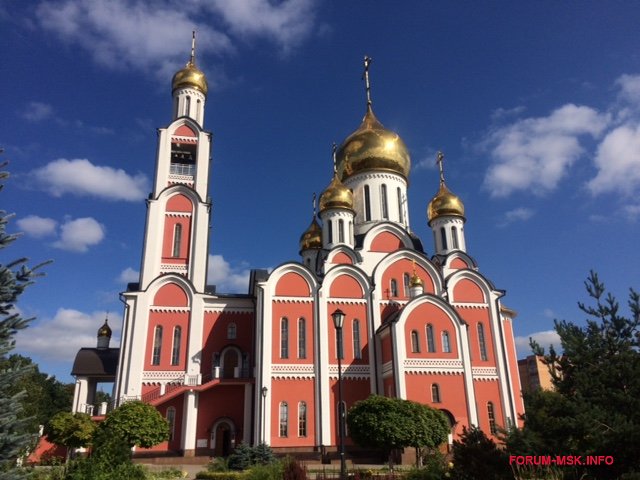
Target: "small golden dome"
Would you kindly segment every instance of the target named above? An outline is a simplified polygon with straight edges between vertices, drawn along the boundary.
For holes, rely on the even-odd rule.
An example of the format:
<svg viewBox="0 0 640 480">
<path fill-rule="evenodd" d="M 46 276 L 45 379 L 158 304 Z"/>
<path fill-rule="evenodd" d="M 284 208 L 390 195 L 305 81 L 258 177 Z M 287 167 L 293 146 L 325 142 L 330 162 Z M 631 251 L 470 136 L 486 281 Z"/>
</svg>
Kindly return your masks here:
<svg viewBox="0 0 640 480">
<path fill-rule="evenodd" d="M 424 284 L 421 278 L 414 272 L 414 273 L 410 280 L 410 287 L 413 288 L 418 286 L 422 287 Z"/>
<path fill-rule="evenodd" d="M 353 210 L 353 192 L 343 184 L 338 177 L 337 172 L 328 186 L 320 197 L 319 206 L 320 212 L 332 208 L 343 208 Z"/>
<path fill-rule="evenodd" d="M 112 336 L 112 331 L 108 324 L 108 319 L 105 319 L 105 320 L 104 324 L 100 327 L 97 333 L 97 337 L 104 337 L 111 338 Z"/>
<path fill-rule="evenodd" d="M 314 215 L 313 220 L 307 230 L 304 232 L 300 238 L 300 249 L 301 251 L 309 249 L 318 249 L 322 248 L 322 230 L 320 226 L 316 220 Z"/>
<path fill-rule="evenodd" d="M 456 216 L 464 218 L 464 206 L 460 198 L 451 192 L 446 186 L 444 182 L 441 182 L 439 190 L 429 203 L 427 209 L 427 214 L 429 222 L 441 216 Z"/>
<path fill-rule="evenodd" d="M 195 66 L 194 62 L 190 60 L 183 69 L 179 70 L 173 77 L 172 82 L 172 92 L 181 88 L 193 88 L 202 92 L 206 98 L 208 91 L 208 85 L 205 74 Z"/>
<path fill-rule="evenodd" d="M 408 178 L 411 163 L 409 154 L 405 144 L 398 134 L 386 129 L 376 118 L 370 106 L 369 106 L 360 127 L 348 137 L 344 141 L 338 149 L 336 157 L 337 161 L 337 171 L 342 181 L 357 173 L 370 170 L 381 170 L 393 172 L 399 174 L 405 178 Z"/>
</svg>

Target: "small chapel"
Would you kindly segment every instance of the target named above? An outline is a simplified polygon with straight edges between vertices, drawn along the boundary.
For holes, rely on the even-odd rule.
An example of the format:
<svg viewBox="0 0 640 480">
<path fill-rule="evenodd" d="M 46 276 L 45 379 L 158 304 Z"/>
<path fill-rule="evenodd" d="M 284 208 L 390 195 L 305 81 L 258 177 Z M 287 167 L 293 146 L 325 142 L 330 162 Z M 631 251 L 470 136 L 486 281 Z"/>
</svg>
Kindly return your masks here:
<svg viewBox="0 0 640 480">
<path fill-rule="evenodd" d="M 134 398 L 150 403 L 169 421 L 171 438 L 152 450 L 185 455 L 227 456 L 238 443 L 267 444 L 277 452 L 305 452 L 321 455 L 337 450 L 340 417 L 356 402 L 374 394 L 412 400 L 443 411 L 450 423 L 449 444 L 473 424 L 495 439 L 498 428 L 518 425 L 524 412 L 512 324 L 516 313 L 501 303 L 505 293 L 481 273 L 465 235 L 465 207 L 445 182 L 444 155 L 438 153 L 439 189 L 424 203 L 433 237 L 425 243 L 411 231 L 407 192 L 411 166 L 410 152 L 399 134 L 384 127 L 374 113 L 369 84 L 369 59 L 365 57 L 366 102 L 361 123 L 333 151 L 333 178 L 319 197 L 310 222 L 300 237 L 299 261 L 283 263 L 272 270 L 252 270 L 247 291 L 221 295 L 206 279 L 212 203 L 209 181 L 212 135 L 204 126 L 208 87 L 206 76 L 196 65 L 194 39 L 188 63 L 172 77 L 172 117 L 166 126 L 159 129 L 155 176 L 149 197 L 139 280 L 120 295 L 125 303 L 120 348 L 109 348 L 110 327 L 100 328 L 98 348 L 80 351 L 94 364 L 75 363 L 73 372 L 78 379 L 73 408 L 79 411 L 92 402 L 96 380 L 115 378 L 113 397 L 118 404 Z M 347 452 L 353 444 L 346 431 Z"/>
</svg>

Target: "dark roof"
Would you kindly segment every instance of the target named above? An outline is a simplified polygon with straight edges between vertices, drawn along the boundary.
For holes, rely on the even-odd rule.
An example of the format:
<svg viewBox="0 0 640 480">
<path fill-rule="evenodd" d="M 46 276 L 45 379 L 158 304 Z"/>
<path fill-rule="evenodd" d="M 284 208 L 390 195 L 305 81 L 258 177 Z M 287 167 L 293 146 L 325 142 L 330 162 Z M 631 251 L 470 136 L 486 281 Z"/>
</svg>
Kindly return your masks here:
<svg viewBox="0 0 640 480">
<path fill-rule="evenodd" d="M 119 348 L 107 348 L 103 349 L 97 348 L 81 348 L 78 352 L 75 359 L 71 374 L 75 376 L 115 377 L 117 370 L 119 355 Z"/>
</svg>

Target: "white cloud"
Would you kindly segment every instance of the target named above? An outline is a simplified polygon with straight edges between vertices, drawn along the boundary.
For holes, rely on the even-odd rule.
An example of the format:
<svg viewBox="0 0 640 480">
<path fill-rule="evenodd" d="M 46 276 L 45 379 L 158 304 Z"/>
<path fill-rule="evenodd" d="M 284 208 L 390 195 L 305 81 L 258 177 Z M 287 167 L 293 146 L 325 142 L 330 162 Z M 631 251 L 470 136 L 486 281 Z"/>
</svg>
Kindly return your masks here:
<svg viewBox="0 0 640 480">
<path fill-rule="evenodd" d="M 52 116 L 53 112 L 52 106 L 48 104 L 40 102 L 33 101 L 28 103 L 25 109 L 21 114 L 22 117 L 27 120 L 33 122 L 38 122 L 46 119 Z"/>
<path fill-rule="evenodd" d="M 314 15 L 313 8 L 315 3 L 311 0 L 286 0 L 279 2 L 274 2 L 267 0 L 213 0 L 210 4 L 213 10 L 222 16 L 233 33 L 245 37 L 267 37 L 274 41 L 287 53 L 296 46 L 310 34 L 314 24 Z"/>
<path fill-rule="evenodd" d="M 538 344 L 548 352 L 549 347 L 551 344 L 555 348 L 556 352 L 561 352 L 562 348 L 561 347 L 560 337 L 555 330 L 547 330 L 545 331 L 535 332 L 525 336 L 519 336 L 515 337 L 515 342 L 518 355 L 518 358 L 523 358 L 529 355 L 533 355 L 529 344 L 530 338 L 538 342 Z"/>
<path fill-rule="evenodd" d="M 105 233 L 105 227 L 99 223 L 94 219 L 90 217 L 86 217 L 67 221 L 61 225 L 61 232 L 59 240 L 54 243 L 53 246 L 60 249 L 75 252 L 86 252 L 90 246 L 98 245 L 104 239 Z"/>
<path fill-rule="evenodd" d="M 538 196 L 554 190 L 569 168 L 585 152 L 579 141 L 579 136 L 588 135 L 597 138 L 606 127 L 610 120 L 608 115 L 604 115 L 589 107 L 567 104 L 555 110 L 547 117 L 520 119 L 509 125 L 497 128 L 488 134 L 483 143 L 491 149 L 492 162 L 485 176 L 484 185 L 491 193 L 492 197 L 505 197 L 517 191 L 531 191 Z"/>
<path fill-rule="evenodd" d="M 621 125 L 608 133 L 598 147 L 595 159 L 595 164 L 598 169 L 597 175 L 587 183 L 587 187 L 593 195 L 612 192 L 630 195 L 640 186 L 640 125 Z"/>
<path fill-rule="evenodd" d="M 502 120 L 509 117 L 515 117 L 523 113 L 527 108 L 523 106 L 518 106 L 510 109 L 498 108 L 491 113 L 491 120 L 496 121 Z"/>
<path fill-rule="evenodd" d="M 616 80 L 616 84 L 620 89 L 620 95 L 623 100 L 632 104 L 640 105 L 640 75 L 634 75 L 624 74 Z"/>
<path fill-rule="evenodd" d="M 523 207 L 519 207 L 506 212 L 504 215 L 504 221 L 499 225 L 505 226 L 511 223 L 519 221 L 525 221 L 531 218 L 536 212 L 532 209 Z"/>
<path fill-rule="evenodd" d="M 140 173 L 132 176 L 121 169 L 115 169 L 111 167 L 94 165 L 87 159 L 59 159 L 33 171 L 34 178 L 53 195 L 58 196 L 69 193 L 81 196 L 93 196 L 109 200 L 138 201 L 145 198 L 149 188 L 149 183 L 147 177 Z"/>
<path fill-rule="evenodd" d="M 16 223 L 19 229 L 29 236 L 39 238 L 54 235 L 56 234 L 57 221 L 49 218 L 40 217 L 35 215 L 30 215 L 20 219 L 18 219 Z"/>
<path fill-rule="evenodd" d="M 19 331 L 16 337 L 16 349 L 30 356 L 34 355 L 42 359 L 57 362 L 66 362 L 71 370 L 72 363 L 78 350 L 83 347 L 96 347 L 97 331 L 103 323 L 105 318 L 105 312 L 84 313 L 73 309 L 59 308 L 53 318 L 33 322 L 28 328 Z M 120 322 L 109 322 L 113 333 L 110 346 L 117 347 L 119 340 Z"/>
<path fill-rule="evenodd" d="M 248 284 L 250 273 L 250 269 L 246 268 L 246 265 L 232 266 L 224 259 L 222 255 L 209 255 L 208 262 L 207 283 L 216 285 L 217 292 L 232 293 L 248 293 Z"/>
<path fill-rule="evenodd" d="M 119 284 L 120 283 L 125 284 L 137 282 L 139 281 L 139 271 L 134 270 L 130 266 L 121 272 L 117 280 Z"/>
</svg>

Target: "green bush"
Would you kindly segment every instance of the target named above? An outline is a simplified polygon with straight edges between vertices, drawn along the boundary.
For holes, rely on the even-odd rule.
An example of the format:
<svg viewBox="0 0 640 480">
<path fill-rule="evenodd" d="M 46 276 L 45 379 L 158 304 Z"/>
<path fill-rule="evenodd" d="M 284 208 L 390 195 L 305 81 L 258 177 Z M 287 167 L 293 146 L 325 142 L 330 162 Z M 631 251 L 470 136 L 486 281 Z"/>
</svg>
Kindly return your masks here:
<svg viewBox="0 0 640 480">
<path fill-rule="evenodd" d="M 244 480 L 283 480 L 284 468 L 283 462 L 276 461 L 266 465 L 256 465 L 245 472 Z"/>
<path fill-rule="evenodd" d="M 246 472 L 232 471 L 223 472 L 215 471 L 202 471 L 196 474 L 196 479 L 213 480 L 246 480 Z"/>
<path fill-rule="evenodd" d="M 256 446 L 252 447 L 244 443 L 239 443 L 236 447 L 233 452 L 228 458 L 227 464 L 229 469 L 234 470 L 245 470 L 256 465 L 266 465 L 272 463 L 275 459 L 273 452 L 269 446 L 263 443 Z"/>
<path fill-rule="evenodd" d="M 283 480 L 307 480 L 307 473 L 305 468 L 294 458 L 288 457 L 283 462 Z"/>
</svg>

